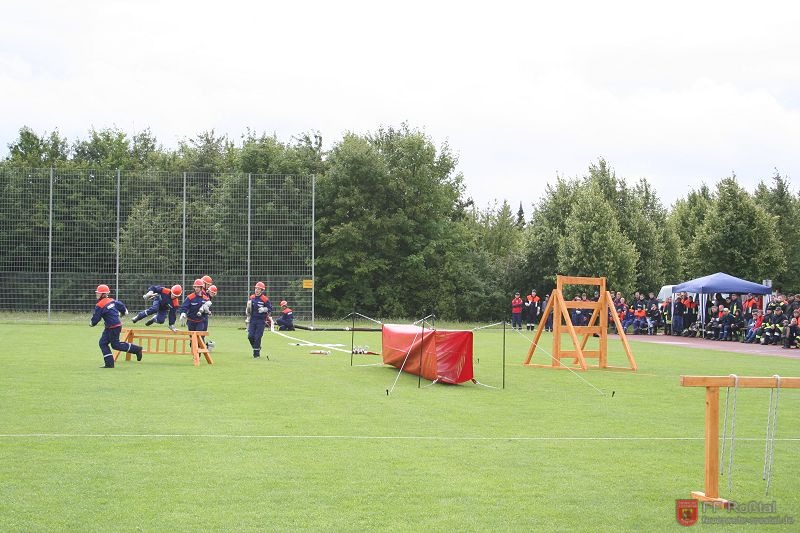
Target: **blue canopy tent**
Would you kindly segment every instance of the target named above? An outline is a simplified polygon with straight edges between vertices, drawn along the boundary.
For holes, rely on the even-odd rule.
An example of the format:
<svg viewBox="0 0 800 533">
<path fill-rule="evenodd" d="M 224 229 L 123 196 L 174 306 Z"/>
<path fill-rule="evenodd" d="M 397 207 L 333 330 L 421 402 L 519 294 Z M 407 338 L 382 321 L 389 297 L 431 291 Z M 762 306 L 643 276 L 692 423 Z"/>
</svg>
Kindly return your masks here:
<svg viewBox="0 0 800 533">
<path fill-rule="evenodd" d="M 705 326 L 705 311 L 708 294 L 721 293 L 729 293 L 745 294 L 749 293 L 763 295 L 771 295 L 772 289 L 764 285 L 744 280 L 721 272 L 713 274 L 692 280 L 673 286 L 672 293 L 691 292 L 699 294 L 700 298 L 699 306 L 701 323 Z"/>
</svg>

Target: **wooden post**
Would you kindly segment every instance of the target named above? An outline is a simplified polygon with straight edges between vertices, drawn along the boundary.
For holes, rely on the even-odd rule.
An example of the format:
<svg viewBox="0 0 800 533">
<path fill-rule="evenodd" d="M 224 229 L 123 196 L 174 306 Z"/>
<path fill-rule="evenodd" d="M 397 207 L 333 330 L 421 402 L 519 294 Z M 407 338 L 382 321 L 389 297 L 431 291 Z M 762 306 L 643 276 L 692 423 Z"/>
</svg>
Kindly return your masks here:
<svg viewBox="0 0 800 533">
<path fill-rule="evenodd" d="M 719 494 L 719 387 L 706 387 L 705 433 L 705 466 L 704 481 L 705 493 L 696 491 L 692 492 L 692 497 L 699 500 L 707 501 L 719 500 Z"/>
<path fill-rule="evenodd" d="M 776 388 L 778 384 L 782 388 L 800 388 L 800 377 L 738 377 L 732 376 L 681 376 L 680 382 L 681 386 L 690 387 L 706 387 L 705 434 L 705 443 L 704 492 L 698 491 L 691 491 L 691 498 L 710 503 L 716 506 L 725 506 L 729 504 L 728 500 L 719 497 L 719 387 L 757 388 Z"/>
</svg>

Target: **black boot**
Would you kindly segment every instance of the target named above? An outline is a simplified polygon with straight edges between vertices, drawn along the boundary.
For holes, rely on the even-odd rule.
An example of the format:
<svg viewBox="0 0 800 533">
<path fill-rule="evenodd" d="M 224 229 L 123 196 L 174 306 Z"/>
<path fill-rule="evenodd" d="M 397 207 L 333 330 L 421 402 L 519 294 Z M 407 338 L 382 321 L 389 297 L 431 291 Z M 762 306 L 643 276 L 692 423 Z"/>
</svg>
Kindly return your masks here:
<svg viewBox="0 0 800 533">
<path fill-rule="evenodd" d="M 143 347 L 141 346 L 131 345 L 133 346 L 131 347 L 136 349 L 132 351 L 136 356 L 137 361 L 141 361 L 143 356 Z"/>
<path fill-rule="evenodd" d="M 99 368 L 114 368 L 114 360 L 113 355 L 109 354 L 104 356 L 104 365 Z"/>
</svg>

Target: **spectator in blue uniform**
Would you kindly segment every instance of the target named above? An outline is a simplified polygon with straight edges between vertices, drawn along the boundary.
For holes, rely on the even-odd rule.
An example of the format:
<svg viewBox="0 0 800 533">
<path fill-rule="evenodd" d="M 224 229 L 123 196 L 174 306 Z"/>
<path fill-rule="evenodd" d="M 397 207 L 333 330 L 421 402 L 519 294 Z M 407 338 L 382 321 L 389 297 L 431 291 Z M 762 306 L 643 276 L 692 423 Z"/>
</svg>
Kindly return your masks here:
<svg viewBox="0 0 800 533">
<path fill-rule="evenodd" d="M 128 312 L 123 302 L 109 297 L 110 289 L 106 284 L 99 284 L 95 292 L 97 301 L 90 324 L 93 328 L 103 319 L 105 328 L 100 338 L 99 344 L 104 360 L 104 365 L 100 368 L 114 368 L 114 359 L 111 353 L 112 349 L 136 354 L 137 362 L 142 360 L 142 347 L 119 340 L 122 325 L 120 317 Z"/>
<path fill-rule="evenodd" d="M 171 330 L 175 331 L 176 311 L 180 304 L 178 299 L 182 294 L 182 286 L 177 284 L 169 288 L 163 286 L 157 285 L 150 286 L 147 293 L 143 295 L 145 301 L 152 299 L 151 305 L 146 309 L 140 312 L 131 319 L 134 324 L 148 316 L 156 315 L 145 323 L 146 326 L 151 326 L 154 322 L 162 325 L 168 316 L 168 325 Z"/>
<path fill-rule="evenodd" d="M 181 324 L 186 323 L 188 331 L 205 331 L 206 321 L 202 315 L 201 309 L 205 303 L 209 301 L 205 293 L 204 285 L 202 279 L 196 279 L 193 284 L 194 292 L 185 299 L 178 310 L 180 313 L 180 320 Z"/>
<path fill-rule="evenodd" d="M 253 350 L 253 358 L 259 358 L 261 349 L 261 341 L 265 328 L 272 323 L 270 316 L 273 309 L 268 297 L 263 293 L 267 286 L 262 282 L 257 282 L 254 289 L 254 293 L 249 298 L 247 303 L 246 312 L 248 319 L 248 339 Z"/>
<path fill-rule="evenodd" d="M 281 315 L 276 321 L 276 323 L 279 327 L 279 331 L 294 331 L 293 318 L 293 313 L 292 309 L 288 307 L 288 304 L 286 300 L 282 300 L 280 303 L 281 311 Z"/>
</svg>

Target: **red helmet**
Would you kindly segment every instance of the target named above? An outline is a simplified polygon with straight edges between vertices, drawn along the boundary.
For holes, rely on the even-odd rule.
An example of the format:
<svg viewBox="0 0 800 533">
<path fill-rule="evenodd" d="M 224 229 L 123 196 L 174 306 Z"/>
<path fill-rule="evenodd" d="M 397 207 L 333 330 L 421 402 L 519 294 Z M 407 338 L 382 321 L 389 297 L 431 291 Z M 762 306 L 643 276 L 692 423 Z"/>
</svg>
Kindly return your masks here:
<svg viewBox="0 0 800 533">
<path fill-rule="evenodd" d="M 172 296 L 174 297 L 178 297 L 182 295 L 183 290 L 181 285 L 177 284 L 171 287 L 170 291 Z"/>
<path fill-rule="evenodd" d="M 209 285 L 213 283 L 213 282 L 212 278 L 208 275 L 204 275 L 201 279 L 204 284 L 208 284 Z"/>
<path fill-rule="evenodd" d="M 196 279 L 193 284 L 193 287 L 204 287 L 204 283 L 202 279 Z"/>
<path fill-rule="evenodd" d="M 266 288 L 265 284 L 264 283 L 259 281 L 255 284 L 255 288 L 265 290 Z"/>
<path fill-rule="evenodd" d="M 209 294 L 212 296 L 216 296 L 218 291 L 216 285 L 211 285 L 208 289 Z"/>
<path fill-rule="evenodd" d="M 110 292 L 109 286 L 105 284 L 101 284 L 99 285 L 98 285 L 95 291 L 96 293 L 105 294 L 109 294 Z"/>
<path fill-rule="evenodd" d="M 279 305 L 282 307 L 287 306 L 288 304 L 286 300 L 282 300 Z"/>
</svg>

